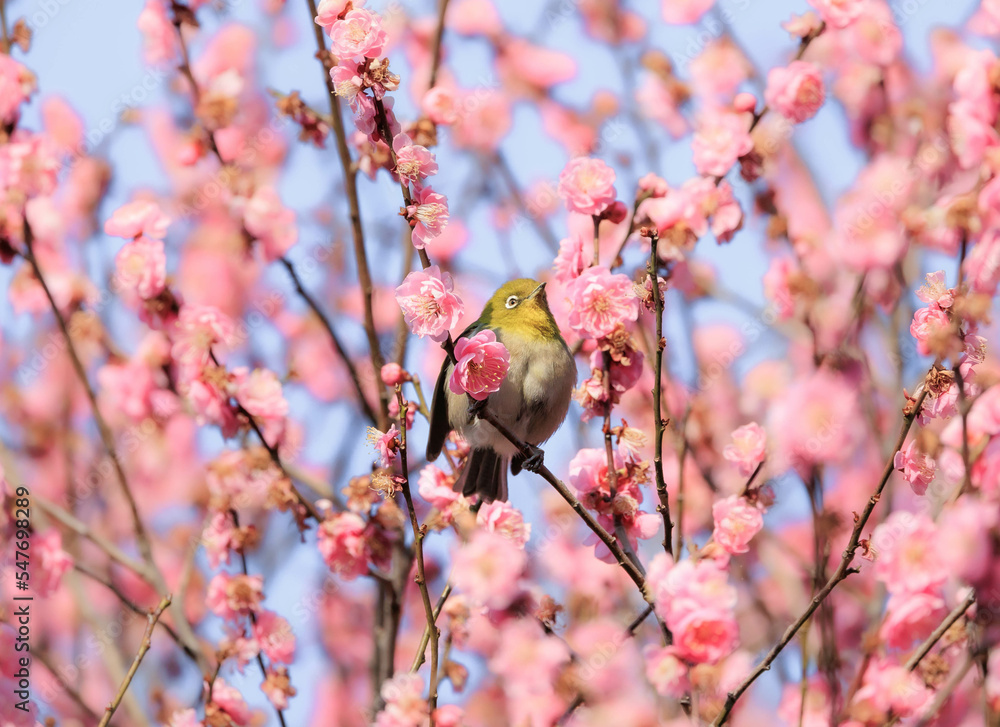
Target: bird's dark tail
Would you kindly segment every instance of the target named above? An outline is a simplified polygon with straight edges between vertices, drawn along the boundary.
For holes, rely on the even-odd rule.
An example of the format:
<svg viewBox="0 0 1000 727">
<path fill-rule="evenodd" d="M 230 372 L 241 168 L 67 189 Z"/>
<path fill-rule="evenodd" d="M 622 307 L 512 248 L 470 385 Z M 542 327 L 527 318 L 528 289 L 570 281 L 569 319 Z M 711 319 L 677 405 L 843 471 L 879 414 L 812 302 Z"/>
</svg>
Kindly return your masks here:
<svg viewBox="0 0 1000 727">
<path fill-rule="evenodd" d="M 469 497 L 475 494 L 479 496 L 480 501 L 488 503 L 497 500 L 504 501 L 508 498 L 507 475 L 509 460 L 499 455 L 493 449 L 486 448 L 482 449 L 473 449 L 468 456 L 464 470 L 455 485 L 455 489 L 461 491 L 464 496 Z"/>
</svg>

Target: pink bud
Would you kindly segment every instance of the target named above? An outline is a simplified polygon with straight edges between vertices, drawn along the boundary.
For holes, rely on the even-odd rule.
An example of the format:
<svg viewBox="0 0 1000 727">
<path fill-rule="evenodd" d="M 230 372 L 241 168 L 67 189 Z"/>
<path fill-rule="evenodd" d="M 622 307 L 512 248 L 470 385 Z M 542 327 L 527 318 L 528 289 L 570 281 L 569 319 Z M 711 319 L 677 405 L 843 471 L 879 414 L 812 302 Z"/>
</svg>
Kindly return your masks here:
<svg viewBox="0 0 1000 727">
<path fill-rule="evenodd" d="M 615 224 L 619 224 L 625 220 L 628 214 L 628 210 L 625 204 L 621 200 L 616 200 L 603 214 L 604 218 Z"/>
<path fill-rule="evenodd" d="M 399 364 L 390 362 L 382 366 L 380 374 L 382 382 L 386 385 L 392 387 L 411 380 L 410 376 Z"/>
<path fill-rule="evenodd" d="M 738 112 L 752 112 L 755 110 L 757 101 L 753 94 L 746 92 L 740 92 L 735 98 L 733 102 L 734 110 Z"/>
</svg>

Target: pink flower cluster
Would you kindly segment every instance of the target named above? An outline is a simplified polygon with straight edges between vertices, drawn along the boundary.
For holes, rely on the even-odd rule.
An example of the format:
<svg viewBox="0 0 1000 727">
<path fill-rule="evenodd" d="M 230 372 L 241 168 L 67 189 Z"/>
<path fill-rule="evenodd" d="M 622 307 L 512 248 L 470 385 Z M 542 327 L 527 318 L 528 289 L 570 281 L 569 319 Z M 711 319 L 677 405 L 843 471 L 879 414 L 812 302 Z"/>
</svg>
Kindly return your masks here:
<svg viewBox="0 0 1000 727">
<path fill-rule="evenodd" d="M 617 195 L 614 186 L 616 176 L 614 170 L 601 160 L 587 157 L 576 157 L 569 162 L 559 176 L 558 193 L 564 200 L 569 211 L 592 216 L 600 216 L 614 203 Z"/>
<path fill-rule="evenodd" d="M 21 64 L 7 54 L 0 54 L 0 125 L 12 125 L 18 120 L 20 113 L 20 107 L 27 102 L 36 89 L 36 82 L 34 76 Z"/>
<path fill-rule="evenodd" d="M 640 507 L 643 502 L 642 474 L 634 462 L 624 460 L 619 452 L 614 452 L 613 461 L 617 477 L 617 489 L 612 499 L 607 455 L 604 450 L 586 448 L 579 451 L 569 463 L 569 483 L 576 492 L 582 504 L 597 513 L 598 520 L 609 532 L 614 532 L 616 516 L 621 524 L 633 548 L 637 547 L 638 539 L 650 539 L 660 530 L 661 520 L 656 514 L 642 511 Z M 606 562 L 614 562 L 614 557 L 603 543 L 593 535 L 586 542 L 595 546 L 595 555 Z"/>
<path fill-rule="evenodd" d="M 747 553 L 750 540 L 763 528 L 763 517 L 760 507 L 747 501 L 744 497 L 734 495 L 715 502 L 712 509 L 714 524 L 713 541 L 729 554 Z"/>
<path fill-rule="evenodd" d="M 570 303 L 569 326 L 581 337 L 597 339 L 608 335 L 614 331 L 618 324 L 634 321 L 638 318 L 638 302 L 633 293 L 631 280 L 625 274 L 613 274 L 604 266 L 595 266 L 587 269 L 569 283 L 565 290 Z"/>
<path fill-rule="evenodd" d="M 358 515 L 352 512 L 336 513 L 328 518 L 317 529 L 317 541 L 320 553 L 327 565 L 342 578 L 349 580 L 368 573 L 371 554 L 368 543 L 365 521 Z"/>
<path fill-rule="evenodd" d="M 712 560 L 694 561 L 690 559 L 675 563 L 669 555 L 660 552 L 650 563 L 647 578 L 647 585 L 654 599 L 656 612 L 664 621 L 674 636 L 674 655 L 690 665 L 717 663 L 733 652 L 738 643 L 739 634 L 734 612 L 737 601 L 736 589 L 728 582 L 727 574 Z"/>
<path fill-rule="evenodd" d="M 454 351 L 456 363 L 449 379 L 449 387 L 452 392 L 458 394 L 466 394 L 479 401 L 499 390 L 506 376 L 510 363 L 510 355 L 503 343 L 499 342 L 494 331 L 486 329 L 470 337 L 462 337 L 455 342 Z"/>
<path fill-rule="evenodd" d="M 441 271 L 438 266 L 433 265 L 422 271 L 414 271 L 408 274 L 401 285 L 395 289 L 395 297 L 403 312 L 405 321 L 415 335 L 422 337 L 426 336 L 438 342 L 444 341 L 452 328 L 458 323 L 464 312 L 464 306 L 460 297 L 454 293 L 454 282 L 450 273 Z"/>
<path fill-rule="evenodd" d="M 815 64 L 803 61 L 793 61 L 789 66 L 772 69 L 768 75 L 765 99 L 769 105 L 791 121 L 800 123 L 814 117 L 825 100 L 825 94 L 821 72 Z"/>
<path fill-rule="evenodd" d="M 723 448 L 723 456 L 726 460 L 736 463 L 742 476 L 747 477 L 764 461 L 766 454 L 766 434 L 762 427 L 754 421 L 738 428 L 732 432 L 732 443 Z"/>
<path fill-rule="evenodd" d="M 452 579 L 457 589 L 466 595 L 474 602 L 492 609 L 505 609 L 521 594 L 522 586 L 521 582 L 527 563 L 527 554 L 515 541 L 496 531 L 477 529 L 468 542 L 457 546 L 453 555 L 452 568 Z"/>
<path fill-rule="evenodd" d="M 679 189 L 673 189 L 662 179 L 651 174 L 640 180 L 640 189 L 648 195 L 641 203 L 637 211 L 638 219 L 648 218 L 659 232 L 665 257 L 682 258 L 682 249 L 689 249 L 697 240 L 711 230 L 718 243 L 730 242 L 735 232 L 742 227 L 743 213 L 730 184 L 723 180 L 717 186 L 712 178 L 698 177 L 687 180 Z"/>
<path fill-rule="evenodd" d="M 699 174 L 720 177 L 726 175 L 739 158 L 749 153 L 753 148 L 753 142 L 749 133 L 749 122 L 745 114 L 737 114 L 713 111 L 705 116 L 698 126 L 691 144 L 694 164 Z"/>
</svg>

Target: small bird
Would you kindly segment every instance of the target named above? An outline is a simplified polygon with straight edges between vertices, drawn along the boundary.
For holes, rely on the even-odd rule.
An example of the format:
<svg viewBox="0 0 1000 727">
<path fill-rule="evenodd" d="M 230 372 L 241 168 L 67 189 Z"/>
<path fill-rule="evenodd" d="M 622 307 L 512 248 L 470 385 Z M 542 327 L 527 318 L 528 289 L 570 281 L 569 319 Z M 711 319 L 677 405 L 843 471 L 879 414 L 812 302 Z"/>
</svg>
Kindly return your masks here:
<svg viewBox="0 0 1000 727">
<path fill-rule="evenodd" d="M 515 279 L 501 286 L 486 304 L 479 318 L 460 335 L 470 336 L 489 328 L 507 349 L 510 357 L 508 372 L 498 391 L 490 395 L 486 405 L 499 421 L 521 440 L 534 447 L 544 442 L 555 432 L 566 416 L 576 378 L 575 362 L 548 306 L 544 284 L 530 279 Z M 541 449 L 526 457 L 502 434 L 488 422 L 476 416 L 476 407 L 470 409 L 468 396 L 453 393 L 447 384 L 454 365 L 447 359 L 437 379 L 432 403 L 427 454 L 428 462 L 438 458 L 449 431 L 456 430 L 465 438 L 471 449 L 463 472 L 455 486 L 465 496 L 477 494 L 482 502 L 508 499 L 507 477 L 508 465 L 515 476 L 523 468 L 531 470 L 541 465 Z"/>
</svg>

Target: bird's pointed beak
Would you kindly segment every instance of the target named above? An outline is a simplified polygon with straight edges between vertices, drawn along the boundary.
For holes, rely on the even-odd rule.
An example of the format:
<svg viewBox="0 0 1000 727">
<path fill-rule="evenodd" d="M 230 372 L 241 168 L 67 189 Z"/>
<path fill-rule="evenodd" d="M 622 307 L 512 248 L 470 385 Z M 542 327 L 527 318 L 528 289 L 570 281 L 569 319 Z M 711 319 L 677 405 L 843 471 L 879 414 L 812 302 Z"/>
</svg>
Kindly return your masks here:
<svg viewBox="0 0 1000 727">
<path fill-rule="evenodd" d="M 543 282 L 536 287 L 529 295 L 528 298 L 529 300 L 533 299 L 540 294 L 544 294 L 546 283 Z"/>
</svg>

